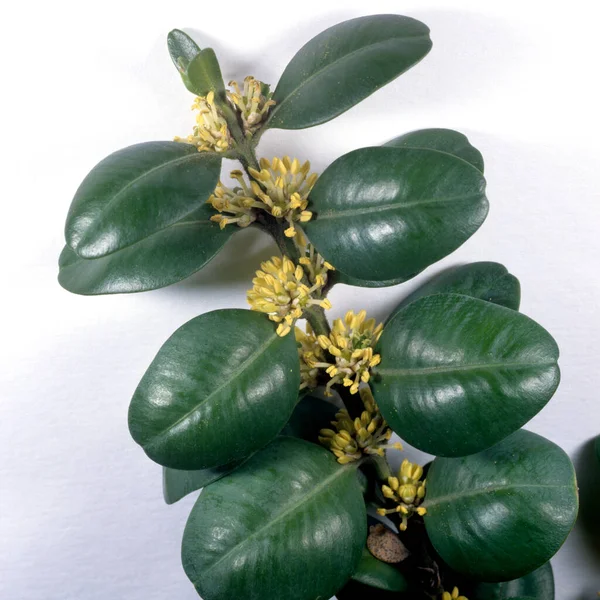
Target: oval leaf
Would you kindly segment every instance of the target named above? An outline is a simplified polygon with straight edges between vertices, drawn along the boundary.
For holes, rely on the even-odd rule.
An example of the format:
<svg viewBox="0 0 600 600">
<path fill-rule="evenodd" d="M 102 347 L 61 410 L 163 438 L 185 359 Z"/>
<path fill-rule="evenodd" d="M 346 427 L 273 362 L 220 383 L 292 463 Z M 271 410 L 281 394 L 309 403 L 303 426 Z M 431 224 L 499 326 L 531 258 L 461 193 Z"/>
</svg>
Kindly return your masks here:
<svg viewBox="0 0 600 600">
<path fill-rule="evenodd" d="M 236 462 L 210 469 L 194 470 L 192 471 L 180 470 L 163 467 L 163 494 L 165 502 L 169 505 L 174 503 L 189 494 L 205 487 L 229 474 L 239 466 L 244 461 L 236 461 Z"/>
<path fill-rule="evenodd" d="M 188 66 L 186 71 L 186 75 L 191 86 L 191 91 L 200 96 L 205 96 L 211 91 L 218 93 L 224 93 L 225 88 L 219 63 L 212 48 L 207 48 L 202 50 L 193 59 Z"/>
<path fill-rule="evenodd" d="M 280 437 L 254 456 L 229 476 L 211 485 L 198 499 L 191 513 L 185 529 L 182 548 L 182 561 L 186 573 L 204 600 L 213 600 L 283 598 L 287 600 L 311 600 L 331 597 L 347 580 L 359 561 L 366 536 L 366 512 L 355 469 L 338 465 L 332 455 L 321 447 L 294 438 Z"/>
<path fill-rule="evenodd" d="M 518 279 L 514 276 L 501 264 L 492 262 L 477 262 L 448 269 L 432 278 L 408 296 L 396 307 L 387 320 L 389 321 L 400 311 L 411 303 L 420 298 L 441 293 L 454 293 L 477 298 L 515 310 L 519 310 L 520 300 L 520 284 Z"/>
<path fill-rule="evenodd" d="M 173 142 L 147 142 L 128 147 L 110 155 L 93 168 L 78 188 L 68 213 L 65 232 L 67 243 L 81 258 L 97 258 L 127 247 L 179 221 L 203 205 L 214 190 L 219 178 L 221 158 L 209 153 L 200 153 L 193 145 Z"/>
<path fill-rule="evenodd" d="M 306 233 L 319 252 L 338 269 L 351 277 L 379 281 L 408 279 L 456 249 L 478 229 L 487 215 L 488 204 L 484 194 L 485 181 L 479 171 L 464 161 L 450 155 L 427 149 L 373 147 L 354 151 L 341 157 L 325 170 L 310 193 L 311 209 L 317 215 L 305 225 Z"/>
<path fill-rule="evenodd" d="M 192 319 L 175 332 L 163 346 L 142 379 L 133 397 L 129 411 L 129 428 L 134 440 L 142 446 L 149 457 L 164 466 L 186 470 L 213 468 L 244 458 L 273 439 L 289 419 L 297 400 L 300 377 L 296 345 L 293 336 L 279 337 L 265 315 L 245 310 L 217 310 Z"/>
<path fill-rule="evenodd" d="M 271 111 L 267 126 L 272 128 L 299 129 L 313 126 L 327 121 L 344 112 L 419 62 L 432 49 L 428 26 L 414 19 L 397 15 L 376 15 L 352 19 L 338 24 L 322 32 L 302 47 L 287 66 L 275 90 L 273 98 L 277 103 Z"/>
<path fill-rule="evenodd" d="M 577 488 L 573 466 L 564 451 L 551 442 L 533 433 L 521 430 L 484 452 L 459 459 L 435 458 L 427 477 L 427 493 L 424 505 L 427 509 L 425 525 L 432 543 L 444 561 L 454 570 L 477 579 L 487 581 L 504 581 L 524 576 L 547 562 L 560 548 L 574 524 L 577 514 Z"/>
<path fill-rule="evenodd" d="M 464 160 L 476 168 L 482 173 L 484 172 L 484 162 L 481 153 L 474 147 L 470 143 L 468 139 L 465 135 L 453 130 L 447 129 L 424 129 L 408 133 L 393 139 L 385 144 L 386 147 L 415 148 L 425 148 L 444 152 L 460 158 Z"/>
<path fill-rule="evenodd" d="M 174 29 L 168 34 L 167 43 L 169 53 L 174 64 L 181 74 L 184 74 L 190 62 L 200 53 L 200 49 L 193 39 L 184 32 L 178 29 Z"/>
<path fill-rule="evenodd" d="M 292 414 L 289 421 L 281 432 L 282 435 L 297 437 L 318 444 L 319 430 L 331 427 L 331 421 L 335 420 L 335 416 L 339 409 L 338 407 L 330 402 L 308 394 L 300 399 Z"/>
<path fill-rule="evenodd" d="M 552 568 L 548 561 L 546 564 L 521 578 L 510 581 L 499 583 L 482 583 L 475 585 L 473 589 L 469 594 L 470 600 L 503 600 L 514 599 L 517 597 L 530 598 L 533 600 L 554 600 L 555 596 L 554 578 Z"/>
<path fill-rule="evenodd" d="M 393 566 L 379 560 L 372 555 L 367 548 L 364 548 L 361 558 L 356 570 L 352 576 L 352 579 L 359 582 L 374 588 L 395 592 L 401 592 L 408 590 L 408 583 L 405 577 Z"/>
<path fill-rule="evenodd" d="M 382 360 L 373 379 L 373 390 L 382 414 L 395 432 L 417 448 L 438 456 L 463 456 L 477 452 L 495 444 L 519 428 L 541 410 L 551 397 L 559 384 L 558 349 L 554 340 L 541 326 L 522 314 L 482 300 L 453 294 L 440 294 L 419 299 L 398 313 L 385 327 L 379 343 Z"/>
<path fill-rule="evenodd" d="M 83 259 L 67 246 L 63 250 L 59 259 L 59 274 L 58 278 L 60 285 L 72 293 L 89 295 L 141 292 L 164 287 L 185 279 L 203 267 L 217 254 L 227 241 L 239 229 L 230 227 L 221 230 L 218 225 L 210 221 L 210 216 L 215 213 L 208 205 L 204 205 L 180 221 L 121 250 L 96 259 Z"/>
</svg>

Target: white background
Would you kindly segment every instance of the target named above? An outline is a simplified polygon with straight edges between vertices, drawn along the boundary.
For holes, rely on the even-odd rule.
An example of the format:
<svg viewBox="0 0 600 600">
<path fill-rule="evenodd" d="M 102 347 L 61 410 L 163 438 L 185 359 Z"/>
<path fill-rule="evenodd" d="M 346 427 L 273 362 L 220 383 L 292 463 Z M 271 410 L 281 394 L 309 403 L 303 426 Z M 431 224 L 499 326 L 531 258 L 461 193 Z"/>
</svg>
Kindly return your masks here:
<svg viewBox="0 0 600 600">
<path fill-rule="evenodd" d="M 332 317 L 363 306 L 380 319 L 418 283 L 446 265 L 479 260 L 499 260 L 522 280 L 522 311 L 542 323 L 561 346 L 563 381 L 552 402 L 528 427 L 558 442 L 574 458 L 586 490 L 594 476 L 584 468 L 590 453 L 589 440 L 600 431 L 598 348 L 599 234 L 598 9 L 593 0 L 553 3 L 522 0 L 384 1 L 304 2 L 118 1 L 97 2 L 20 2 L 3 8 L 1 44 L 2 218 L 2 301 L 0 431 L 0 598 L 11 600 L 192 599 L 196 597 L 179 564 L 179 541 L 193 497 L 168 508 L 161 499 L 160 467 L 150 462 L 129 437 L 125 419 L 130 395 L 161 344 L 178 326 L 199 313 L 222 307 L 243 307 L 252 269 L 272 251 L 254 232 L 241 233 L 205 271 L 176 286 L 133 296 L 83 298 L 66 293 L 56 282 L 64 219 L 73 194 L 84 175 L 108 153 L 133 143 L 187 134 L 192 125 L 191 97 L 180 82 L 166 50 L 166 34 L 174 27 L 187 29 L 201 45 L 215 48 L 227 79 L 251 75 L 274 84 L 296 50 L 319 31 L 344 19 L 376 12 L 403 13 L 420 19 L 431 27 L 434 48 L 424 62 L 344 115 L 318 128 L 294 132 L 270 131 L 260 146 L 264 156 L 287 153 L 311 160 L 319 172 L 338 156 L 357 147 L 379 144 L 406 131 L 424 127 L 451 127 L 466 133 L 485 156 L 491 212 L 482 229 L 457 252 L 401 288 L 369 290 L 340 286 L 334 290 Z M 554 561 L 558 600 L 590 600 L 600 588 L 600 559 L 585 528 L 579 525 Z"/>
</svg>

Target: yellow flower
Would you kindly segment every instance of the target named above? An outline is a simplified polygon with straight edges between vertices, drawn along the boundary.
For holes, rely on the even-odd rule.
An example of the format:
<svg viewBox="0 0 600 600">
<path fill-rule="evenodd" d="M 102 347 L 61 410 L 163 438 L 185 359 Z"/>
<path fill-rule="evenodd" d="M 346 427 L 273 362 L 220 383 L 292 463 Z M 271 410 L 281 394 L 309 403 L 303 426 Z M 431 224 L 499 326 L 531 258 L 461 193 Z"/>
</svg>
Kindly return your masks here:
<svg viewBox="0 0 600 600">
<path fill-rule="evenodd" d="M 268 112 L 272 106 L 276 104 L 272 97 L 272 93 L 268 91 L 268 86 L 248 75 L 244 80 L 242 90 L 236 81 L 230 81 L 229 86 L 234 88 L 235 92 L 227 91 L 227 97 L 230 102 L 240 114 L 246 135 L 251 136 L 266 119 Z"/>
<path fill-rule="evenodd" d="M 255 220 L 257 211 L 262 210 L 279 219 L 283 219 L 288 223 L 284 233 L 288 237 L 295 237 L 298 233 L 294 224 L 298 222 L 306 222 L 312 218 L 312 212 L 307 210 L 309 193 L 317 179 L 316 173 L 309 175 L 310 165 L 308 161 L 301 165 L 298 160 L 285 156 L 281 159 L 276 157 L 271 161 L 264 158 L 260 160 L 260 171 L 252 168 L 247 169 L 251 177 L 249 184 L 245 181 L 241 172 L 236 170 L 231 173 L 232 178 L 236 179 L 239 185 L 231 189 L 220 182 L 208 202 L 221 213 L 229 213 L 229 215 L 216 215 L 212 218 L 223 226 L 234 222 L 243 227 Z M 241 215 L 245 215 L 244 220 L 238 220 Z"/>
<path fill-rule="evenodd" d="M 290 332 L 295 320 L 301 317 L 304 309 L 309 306 L 317 305 L 327 309 L 331 306 L 328 300 L 317 299 L 312 296 L 319 293 L 321 286 L 316 284 L 310 287 L 304 282 L 305 274 L 301 265 L 295 265 L 288 257 L 274 257 L 261 264 L 261 270 L 256 271 L 256 277 L 252 280 L 253 288 L 247 292 L 247 299 L 252 309 L 269 314 L 270 319 L 279 324 L 277 334 L 283 337 Z"/>
<path fill-rule="evenodd" d="M 466 596 L 459 595 L 459 589 L 455 586 L 452 591 L 453 592 L 444 591 L 442 594 L 441 600 L 468 600 Z"/>
<path fill-rule="evenodd" d="M 232 142 L 226 121 L 214 102 L 214 92 L 210 91 L 206 97 L 196 97 L 192 106 L 192 110 L 197 110 L 196 123 L 192 134 L 185 138 L 175 137 L 173 141 L 189 143 L 195 145 L 199 151 L 226 152 L 230 147 Z"/>
<path fill-rule="evenodd" d="M 329 336 L 321 335 L 317 338 L 319 345 L 331 355 L 330 361 L 322 365 L 331 378 L 326 387 L 326 393 L 330 393 L 331 386 L 338 382 L 350 388 L 350 393 L 354 394 L 358 392 L 360 383 L 367 383 L 370 378 L 370 369 L 380 363 L 380 355 L 374 353 L 373 349 L 379 338 L 383 328 L 382 323 L 376 326 L 374 318 L 366 320 L 366 311 L 363 310 L 356 314 L 352 311 L 347 312 L 344 319 L 335 319 L 332 330 Z"/>
<path fill-rule="evenodd" d="M 295 327 L 295 335 L 298 346 L 298 350 L 300 363 L 301 379 L 300 389 L 308 388 L 313 389 L 317 387 L 318 383 L 318 377 L 320 370 L 316 365 L 324 360 L 324 353 L 322 349 L 318 344 L 313 330 L 309 323 L 306 324 L 306 334 L 299 327 Z"/>
<path fill-rule="evenodd" d="M 426 513 L 426 508 L 419 506 L 424 500 L 426 489 L 426 481 L 421 479 L 424 468 L 405 459 L 401 465 L 397 477 L 389 477 L 386 485 L 382 485 L 381 489 L 384 497 L 393 501 L 398 505 L 393 509 L 378 509 L 379 514 L 384 515 L 399 511 L 402 515 L 401 530 L 406 530 L 408 518 L 416 513 L 423 517 Z"/>
<path fill-rule="evenodd" d="M 333 452 L 339 463 L 344 464 L 360 459 L 365 454 L 374 454 L 384 456 L 384 449 L 392 435 L 391 430 L 379 412 L 378 408 L 368 387 L 364 387 L 359 390 L 365 409 L 360 416 L 352 420 L 347 410 L 342 408 L 336 415 L 336 421 L 330 422 L 336 430 L 327 428 L 320 431 L 319 441 Z M 401 444 L 394 444 L 395 449 L 402 449 Z"/>
</svg>

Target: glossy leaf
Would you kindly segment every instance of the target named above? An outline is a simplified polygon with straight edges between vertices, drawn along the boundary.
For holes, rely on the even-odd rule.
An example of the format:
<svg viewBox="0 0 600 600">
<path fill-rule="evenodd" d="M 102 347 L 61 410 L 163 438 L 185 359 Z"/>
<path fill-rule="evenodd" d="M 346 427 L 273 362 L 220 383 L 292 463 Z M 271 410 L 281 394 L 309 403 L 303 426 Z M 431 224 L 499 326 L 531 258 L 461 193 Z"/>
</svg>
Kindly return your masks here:
<svg viewBox="0 0 600 600">
<path fill-rule="evenodd" d="M 163 467 L 163 494 L 165 502 L 169 505 L 178 501 L 187 495 L 193 492 L 203 488 L 229 474 L 239 466 L 244 461 L 236 461 L 236 462 L 213 468 L 198 470 L 180 470 Z"/>
<path fill-rule="evenodd" d="M 481 299 L 515 310 L 519 310 L 520 300 L 520 284 L 518 279 L 513 275 L 501 264 L 492 262 L 477 262 L 450 268 L 432 278 L 404 299 L 394 310 L 387 319 L 389 321 L 401 310 L 419 298 L 441 293 L 454 293 Z"/>
<path fill-rule="evenodd" d="M 294 438 L 280 437 L 254 456 L 232 474 L 208 487 L 197 500 L 185 528 L 182 550 L 182 561 L 186 573 L 204 600 L 212 600 L 284 598 L 288 600 L 311 600 L 331 597 L 347 580 L 359 561 L 366 536 L 366 512 L 354 467 L 341 467 L 329 452 L 322 447 Z"/>
<path fill-rule="evenodd" d="M 321 428 L 330 427 L 330 423 L 335 417 L 337 410 L 336 405 L 311 395 L 306 395 L 299 400 L 288 422 L 282 430 L 281 435 L 300 438 L 318 444 L 318 435 Z M 236 462 L 220 467 L 191 471 L 163 468 L 163 492 L 166 503 L 170 505 L 188 494 L 198 490 L 216 481 L 230 473 L 242 463 Z"/>
<path fill-rule="evenodd" d="M 309 394 L 300 399 L 294 410 L 290 419 L 282 431 L 282 435 L 286 435 L 300 438 L 314 443 L 318 443 L 319 431 L 323 428 L 331 428 L 331 423 L 339 409 L 332 403 Z"/>
<path fill-rule="evenodd" d="M 225 87 L 223 80 L 219 63 L 212 48 L 205 48 L 198 53 L 189 64 L 186 71 L 186 75 L 188 79 L 193 93 L 200 96 L 205 96 L 211 91 L 218 93 L 224 93 Z"/>
<path fill-rule="evenodd" d="M 168 34 L 167 43 L 169 53 L 174 64 L 180 73 L 183 74 L 192 60 L 200 53 L 200 49 L 193 39 L 184 32 L 178 29 L 174 29 Z"/>
<path fill-rule="evenodd" d="M 373 15 L 349 20 L 338 24 L 322 32 L 302 47 L 287 66 L 274 92 L 274 99 L 277 103 L 271 111 L 267 126 L 272 128 L 299 129 L 313 126 L 327 121 L 344 112 L 416 64 L 429 52 L 431 45 L 428 27 L 414 19 L 397 15 Z"/>
<path fill-rule="evenodd" d="M 186 470 L 214 468 L 246 457 L 273 439 L 288 421 L 296 402 L 300 378 L 296 345 L 293 336 L 278 337 L 272 322 L 260 313 L 235 309 L 209 312 L 193 319 L 176 331 L 162 347 L 139 384 L 129 408 L 129 426 L 132 437 L 140 444 L 151 459 L 167 467 Z"/>
<path fill-rule="evenodd" d="M 355 571 L 352 576 L 352 579 L 371 587 L 394 592 L 402 592 L 408 590 L 408 582 L 398 569 L 387 563 L 381 561 L 374 557 L 367 548 L 364 548 L 360 561 Z"/>
<path fill-rule="evenodd" d="M 447 153 L 460 158 L 464 160 L 476 168 L 482 173 L 484 172 L 484 162 L 481 153 L 474 147 L 470 143 L 468 139 L 465 135 L 453 130 L 447 129 L 425 129 L 414 131 L 400 136 L 386 143 L 385 147 L 416 148 L 425 148 Z"/>
<path fill-rule="evenodd" d="M 326 169 L 315 185 L 310 196 L 310 209 L 316 214 L 305 226 L 306 233 L 319 252 L 340 271 L 351 277 L 373 281 L 406 280 L 456 249 L 478 229 L 487 215 L 488 204 L 484 194 L 485 182 L 481 173 L 463 160 L 447 154 L 427 149 L 373 147 L 354 151 L 341 157 Z"/>
<path fill-rule="evenodd" d="M 217 254 L 227 241 L 238 229 L 234 227 L 228 227 L 222 230 L 209 219 L 214 212 L 208 205 L 204 205 L 180 221 L 123 249 L 96 259 L 83 259 L 67 246 L 63 250 L 59 259 L 59 283 L 70 292 L 85 295 L 107 294 L 140 292 L 164 287 L 185 279 L 203 267 Z"/>
<path fill-rule="evenodd" d="M 475 585 L 473 589 L 469 594 L 470 600 L 506 600 L 513 599 L 517 597 L 530 598 L 533 600 L 554 600 L 555 596 L 554 578 L 552 568 L 549 562 L 541 567 L 530 573 L 518 579 L 500 583 L 482 583 Z"/>
<path fill-rule="evenodd" d="M 482 300 L 454 294 L 441 294 L 417 299 L 401 311 L 385 326 L 378 348 L 382 359 L 372 380 L 374 394 L 383 415 L 394 431 L 412 445 L 437 456 L 463 456 L 477 452 L 495 444 L 519 428 L 541 410 L 550 399 L 559 384 L 558 349 L 554 340 L 541 326 L 522 314 Z"/>
<path fill-rule="evenodd" d="M 558 550 L 571 530 L 577 515 L 577 486 L 573 466 L 564 451 L 550 441 L 530 432 L 520 430 L 495 446 L 481 453 L 457 459 L 438 458 L 434 460 L 427 477 L 427 485 L 425 526 L 435 549 L 450 567 L 460 573 L 485 581 L 505 581 L 524 576 L 547 562 Z"/>
<path fill-rule="evenodd" d="M 213 191 L 219 179 L 221 158 L 209 153 L 201 153 L 192 145 L 173 142 L 147 142 L 128 147 L 112 154 L 93 168 L 77 190 L 68 214 L 65 233 L 68 245 L 82 258 L 97 258 L 130 246 L 157 232 L 174 224 L 202 206 Z"/>
</svg>

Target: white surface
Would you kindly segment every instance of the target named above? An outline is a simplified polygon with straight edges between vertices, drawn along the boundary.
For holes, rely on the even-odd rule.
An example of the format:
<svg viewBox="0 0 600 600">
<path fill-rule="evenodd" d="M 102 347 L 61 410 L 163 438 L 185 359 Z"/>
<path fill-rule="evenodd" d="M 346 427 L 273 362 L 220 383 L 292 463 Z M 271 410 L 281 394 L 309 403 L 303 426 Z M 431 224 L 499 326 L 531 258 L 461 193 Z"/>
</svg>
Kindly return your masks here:
<svg viewBox="0 0 600 600">
<path fill-rule="evenodd" d="M 269 131 L 260 148 L 265 156 L 284 153 L 310 159 L 319 171 L 341 154 L 422 127 L 450 127 L 465 132 L 485 156 L 491 212 L 482 229 L 456 253 L 405 286 L 377 291 L 340 287 L 333 292 L 334 316 L 365 306 L 379 318 L 420 281 L 446 265 L 477 260 L 502 261 L 523 282 L 522 310 L 550 330 L 561 346 L 563 380 L 557 395 L 529 427 L 555 440 L 579 462 L 586 442 L 600 430 L 598 349 L 599 237 L 599 123 L 597 2 L 583 0 L 554 4 L 524 0 L 383 1 L 331 3 L 313 1 L 281 3 L 105 0 L 101 2 L 20 2 L 4 6 L 0 40 L 3 92 L 1 97 L 3 233 L 0 237 L 3 282 L 0 435 L 0 597 L 9 600 L 192 599 L 196 597 L 179 564 L 179 543 L 192 498 L 170 507 L 162 503 L 159 470 L 129 438 L 125 418 L 130 395 L 160 345 L 180 324 L 209 309 L 244 306 L 250 274 L 266 247 L 252 233 L 240 235 L 206 271 L 177 286 L 134 296 L 85 298 L 68 294 L 55 283 L 64 219 L 74 191 L 86 172 L 105 155 L 128 144 L 186 134 L 192 127 L 191 98 L 180 82 L 166 51 L 166 34 L 172 27 L 187 28 L 202 46 L 215 47 L 227 79 L 251 74 L 273 84 L 294 52 L 314 34 L 344 19 L 376 12 L 397 12 L 419 18 L 431 27 L 435 48 L 421 64 L 344 115 L 321 127 L 297 132 Z M 600 587 L 599 555 L 591 554 L 582 531 L 576 531 L 554 561 L 558 600 L 593 598 Z"/>
</svg>

